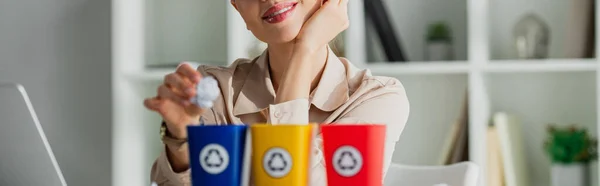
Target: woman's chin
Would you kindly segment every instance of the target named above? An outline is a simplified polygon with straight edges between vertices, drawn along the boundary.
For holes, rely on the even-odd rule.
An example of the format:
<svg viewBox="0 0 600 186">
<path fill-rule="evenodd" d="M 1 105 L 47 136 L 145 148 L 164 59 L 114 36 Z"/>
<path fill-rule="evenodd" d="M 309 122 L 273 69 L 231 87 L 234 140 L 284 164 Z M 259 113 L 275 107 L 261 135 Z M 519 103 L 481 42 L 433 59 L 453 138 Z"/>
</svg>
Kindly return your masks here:
<svg viewBox="0 0 600 186">
<path fill-rule="evenodd" d="M 282 44 L 292 42 L 295 40 L 299 33 L 302 25 L 288 25 L 284 27 L 280 27 L 276 29 L 271 29 L 264 34 L 264 40 L 266 43 L 273 44 Z"/>
<path fill-rule="evenodd" d="M 295 40 L 298 34 L 293 34 L 289 33 L 291 34 L 284 34 L 270 35 L 269 37 L 265 42 L 269 44 L 284 44 L 292 42 Z"/>
</svg>

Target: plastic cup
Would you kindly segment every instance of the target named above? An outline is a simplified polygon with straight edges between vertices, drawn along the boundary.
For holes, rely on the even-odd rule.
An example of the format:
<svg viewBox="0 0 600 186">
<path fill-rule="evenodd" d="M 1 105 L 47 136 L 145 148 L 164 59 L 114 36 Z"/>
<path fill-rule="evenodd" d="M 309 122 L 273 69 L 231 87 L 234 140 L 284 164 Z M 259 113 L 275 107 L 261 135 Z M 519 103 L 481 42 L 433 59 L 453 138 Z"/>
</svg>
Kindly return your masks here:
<svg viewBox="0 0 600 186">
<path fill-rule="evenodd" d="M 247 185 L 248 179 L 248 165 L 247 161 L 250 149 L 247 143 L 248 132 L 246 126 L 242 125 L 227 125 L 225 126 L 188 126 L 188 138 L 190 158 L 191 176 L 192 185 L 205 186 L 234 186 Z"/>
<path fill-rule="evenodd" d="M 350 185 L 371 186 L 383 186 L 383 168 L 384 146 L 386 127 L 385 125 L 357 124 L 341 125 L 343 124 L 329 124 L 321 126 L 323 142 L 323 147 L 327 176 L 328 186 L 346 186 Z"/>
<path fill-rule="evenodd" d="M 253 152 L 252 153 L 252 172 L 254 180 L 254 185 L 261 186 L 304 186 L 308 185 L 308 172 L 309 174 L 311 152 L 313 145 L 315 133 L 314 129 L 318 129 L 313 124 L 295 125 L 278 125 L 256 124 L 251 126 Z"/>
</svg>

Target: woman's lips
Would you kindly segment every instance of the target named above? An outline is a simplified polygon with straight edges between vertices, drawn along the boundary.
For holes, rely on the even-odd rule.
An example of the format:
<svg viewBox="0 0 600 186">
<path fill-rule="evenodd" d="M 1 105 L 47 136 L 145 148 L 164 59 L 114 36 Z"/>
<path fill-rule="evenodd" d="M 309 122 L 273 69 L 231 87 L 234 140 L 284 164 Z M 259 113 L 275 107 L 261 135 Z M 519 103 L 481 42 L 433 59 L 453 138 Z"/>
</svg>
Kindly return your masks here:
<svg viewBox="0 0 600 186">
<path fill-rule="evenodd" d="M 262 19 L 266 21 L 267 23 L 271 23 L 272 24 L 281 22 L 285 20 L 292 15 L 293 11 L 294 11 L 297 4 L 297 2 L 282 2 L 284 3 L 279 3 L 268 9 L 263 15 Z"/>
</svg>

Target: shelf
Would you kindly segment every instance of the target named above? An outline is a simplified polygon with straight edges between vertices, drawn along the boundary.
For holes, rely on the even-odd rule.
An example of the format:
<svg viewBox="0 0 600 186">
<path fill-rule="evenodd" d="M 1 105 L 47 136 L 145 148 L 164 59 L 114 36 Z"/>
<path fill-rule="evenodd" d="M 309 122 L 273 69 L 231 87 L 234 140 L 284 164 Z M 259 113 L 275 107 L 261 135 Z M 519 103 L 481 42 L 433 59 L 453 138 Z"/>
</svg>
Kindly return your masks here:
<svg viewBox="0 0 600 186">
<path fill-rule="evenodd" d="M 547 124 L 556 124 L 560 126 L 575 124 L 587 128 L 592 136 L 597 136 L 597 105 L 596 74 L 592 72 L 585 72 L 581 73 L 529 73 L 505 75 L 501 74 L 494 74 L 487 76 L 486 86 L 488 91 L 491 114 L 498 112 L 505 112 L 516 117 L 517 123 L 510 124 L 518 129 L 511 132 L 518 132 L 522 139 L 522 149 L 514 151 L 516 157 L 523 157 L 528 171 L 529 185 L 551 185 L 551 177 L 549 173 L 551 169 L 551 164 L 543 147 L 544 142 L 547 138 Z M 597 180 L 597 174 L 589 176 L 593 180 Z"/>
<path fill-rule="evenodd" d="M 546 60 L 494 60 L 484 67 L 485 71 L 495 73 L 522 72 L 562 72 L 593 71 L 597 70 L 598 65 L 596 59 L 567 59 L 563 60 L 559 59 L 550 59 Z"/>
<path fill-rule="evenodd" d="M 162 81 L 164 78 L 164 76 L 170 73 L 175 72 L 175 68 L 157 68 L 153 69 L 144 69 L 143 71 L 126 73 L 124 75 L 127 79 L 131 80 L 148 81 Z"/>
<path fill-rule="evenodd" d="M 515 43 L 515 31 L 520 21 L 524 20 L 538 20 L 529 22 L 540 22 L 548 28 L 546 34 L 541 34 L 543 29 L 537 29 L 534 35 L 547 39 L 546 49 L 548 58 L 570 59 L 577 58 L 588 58 L 591 54 L 589 46 L 595 44 L 595 39 L 591 36 L 595 29 L 595 24 L 592 19 L 595 14 L 594 10 L 594 1 L 581 1 L 577 0 L 573 1 L 551 0 L 529 0 L 525 1 L 519 0 L 498 0 L 494 1 L 489 1 L 487 13 L 487 31 L 490 59 L 516 59 L 518 55 Z M 532 14 L 539 19 L 524 19 Z M 532 45 L 544 46 L 544 44 L 535 43 L 529 43 Z"/>
<path fill-rule="evenodd" d="M 439 61 L 437 62 L 383 62 L 372 64 L 366 65 L 366 68 L 370 69 L 374 75 L 394 75 L 417 74 L 464 74 L 468 73 L 469 69 L 469 64 L 465 61 Z"/>
<path fill-rule="evenodd" d="M 175 72 L 177 67 L 176 66 L 168 65 L 162 65 L 164 66 L 148 67 L 141 69 L 143 70 L 137 71 L 132 71 L 123 73 L 126 79 L 132 80 L 145 81 L 162 81 L 167 74 Z M 218 65 L 214 62 L 193 62 L 194 66 L 199 65 L 212 65 L 221 66 L 223 65 Z"/>
<path fill-rule="evenodd" d="M 570 59 L 562 60 L 552 59 L 550 60 L 495 60 L 485 65 L 483 69 L 487 72 L 492 73 L 502 73 L 525 72 L 533 73 L 542 72 L 576 72 L 597 71 L 598 65 L 595 59 Z M 466 61 L 438 61 L 434 62 L 379 62 L 366 65 L 365 68 L 370 70 L 375 75 L 408 75 L 463 74 L 468 73 L 473 66 L 469 65 Z M 155 68 L 148 69 L 138 72 L 125 73 L 126 78 L 134 80 L 156 80 L 160 81 L 166 75 L 175 71 L 175 68 Z"/>
<path fill-rule="evenodd" d="M 387 8 L 388 18 L 393 27 L 392 28 L 404 57 L 410 62 L 425 61 L 428 59 L 445 59 L 466 60 L 468 51 L 468 16 L 467 12 L 468 0 L 450 0 L 446 1 L 432 0 L 384 0 L 383 3 Z M 365 11 L 361 12 L 363 19 L 358 22 L 365 24 L 351 24 L 352 30 L 364 32 L 363 36 L 355 41 L 355 38 L 350 38 L 346 43 L 356 52 L 364 52 L 366 61 L 388 61 L 384 48 L 383 42 L 391 40 L 388 38 L 380 39 L 379 32 L 376 28 L 377 23 L 367 17 Z M 428 42 L 426 37 L 433 25 L 441 22 L 447 30 L 453 44 L 447 48 L 432 49 L 438 54 L 427 55 Z"/>
<path fill-rule="evenodd" d="M 438 76 L 434 75 L 422 76 L 403 76 L 399 78 L 406 91 L 410 105 L 410 115 L 403 133 L 396 145 L 396 151 L 400 151 L 404 153 L 395 153 L 393 158 L 397 163 L 426 165 L 437 165 L 442 164 L 446 158 L 444 157 L 451 145 L 444 142 L 451 141 L 451 132 L 455 124 L 460 122 L 459 116 L 465 114 L 463 109 L 465 102 L 465 96 L 468 90 L 468 77 L 466 73 L 465 75 Z"/>
<path fill-rule="evenodd" d="M 379 37 L 371 20 L 365 16 L 363 1 L 351 1 L 349 8 L 350 27 L 336 46 L 358 67 L 371 70 L 372 74 L 395 77 L 402 81 L 411 104 L 411 115 L 392 159 L 394 163 L 421 165 L 437 165 L 445 141 L 460 114 L 465 94 L 468 94 L 469 118 L 469 159 L 482 166 L 480 175 L 486 175 L 486 127 L 492 114 L 499 111 L 517 114 L 522 119 L 521 132 L 527 132 L 524 153 L 527 159 L 532 182 L 527 185 L 550 185 L 550 165 L 540 148 L 545 135 L 545 124 L 551 122 L 562 124 L 573 123 L 586 124 L 597 137 L 600 102 L 598 90 L 600 80 L 598 59 L 590 59 L 586 43 L 599 44 L 589 33 L 599 36 L 596 23 L 590 24 L 586 20 L 600 20 L 592 8 L 599 9 L 600 3 L 589 4 L 594 1 L 503 0 L 499 1 L 459 0 L 441 1 L 437 0 L 384 0 L 395 33 L 408 62 L 381 62 L 387 60 Z M 156 85 L 163 82 L 164 76 L 175 71 L 175 67 L 162 66 L 178 61 L 201 61 L 205 64 L 226 65 L 238 58 L 249 58 L 256 39 L 234 7 L 223 1 L 180 0 L 176 2 L 155 0 L 134 0 L 130 1 L 113 1 L 113 76 L 113 112 L 112 182 L 115 186 L 138 185 L 150 185 L 147 171 L 160 149 L 160 139 L 147 137 L 156 130 L 145 126 L 159 119 L 157 114 L 148 111 L 140 104 L 144 97 L 154 95 Z M 547 60 L 520 60 L 516 56 L 513 32 L 516 23 L 528 12 L 537 13 L 548 25 L 550 30 Z M 427 33 L 430 23 L 443 21 L 449 26 L 452 39 L 452 61 L 427 61 Z M 598 171 L 591 170 L 592 185 L 598 185 Z M 484 185 L 485 176 L 481 176 L 479 185 Z M 593 162 L 592 167 L 600 164 Z"/>
</svg>

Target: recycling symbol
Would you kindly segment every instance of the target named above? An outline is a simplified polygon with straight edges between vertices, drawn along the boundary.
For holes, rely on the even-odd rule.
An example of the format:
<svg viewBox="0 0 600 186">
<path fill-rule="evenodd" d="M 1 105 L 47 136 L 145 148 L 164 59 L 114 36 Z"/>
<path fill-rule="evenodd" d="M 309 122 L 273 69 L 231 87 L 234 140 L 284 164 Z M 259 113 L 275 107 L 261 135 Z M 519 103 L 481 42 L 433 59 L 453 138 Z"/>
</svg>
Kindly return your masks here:
<svg viewBox="0 0 600 186">
<path fill-rule="evenodd" d="M 287 165 L 287 161 L 283 160 L 283 156 L 281 153 L 277 152 L 276 152 L 272 154 L 268 162 L 268 167 L 273 171 L 283 171 Z"/>
<path fill-rule="evenodd" d="M 208 167 L 220 167 L 223 163 L 223 157 L 221 156 L 219 151 L 215 149 L 209 149 L 208 154 L 204 159 L 205 162 Z"/>
<path fill-rule="evenodd" d="M 263 168 L 268 175 L 275 178 L 280 178 L 285 176 L 291 171 L 292 165 L 292 160 L 291 156 L 287 150 L 277 147 L 275 147 L 270 149 L 264 154 L 263 159 Z"/>
<path fill-rule="evenodd" d="M 357 165 L 358 164 L 357 160 L 350 151 L 343 151 L 341 154 L 341 158 L 339 158 L 338 162 L 337 162 L 342 170 L 350 170 L 354 169 Z"/>
<path fill-rule="evenodd" d="M 354 176 L 361 170 L 363 163 L 363 159 L 361 153 L 353 146 L 346 145 L 340 147 L 334 152 L 333 157 L 332 163 L 335 170 L 339 175 L 346 177 L 350 177 Z"/>
<path fill-rule="evenodd" d="M 208 144 L 201 150 L 199 156 L 200 164 L 204 171 L 210 174 L 218 174 L 222 172 L 227 168 L 229 161 L 229 156 L 227 150 L 222 146 L 218 144 Z"/>
</svg>

